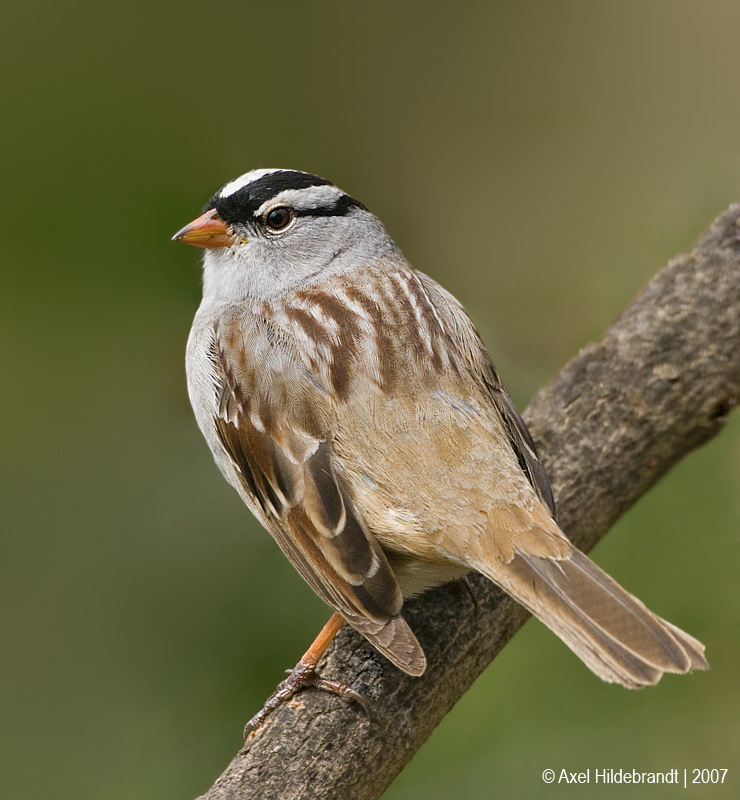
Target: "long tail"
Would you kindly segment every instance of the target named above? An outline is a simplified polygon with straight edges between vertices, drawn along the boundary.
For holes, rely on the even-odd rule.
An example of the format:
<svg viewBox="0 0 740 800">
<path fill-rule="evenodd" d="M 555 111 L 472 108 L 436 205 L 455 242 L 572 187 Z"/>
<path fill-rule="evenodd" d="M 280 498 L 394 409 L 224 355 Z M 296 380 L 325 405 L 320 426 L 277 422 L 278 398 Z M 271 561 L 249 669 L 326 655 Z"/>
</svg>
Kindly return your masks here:
<svg viewBox="0 0 740 800">
<path fill-rule="evenodd" d="M 494 571 L 484 566 L 481 571 L 510 594 L 553 631 L 594 672 L 606 681 L 619 683 L 629 688 L 639 688 L 656 684 L 664 672 L 686 673 L 694 669 L 708 669 L 703 644 L 656 615 L 635 597 L 627 592 L 575 547 L 568 556 L 561 558 L 540 557 L 518 553 L 507 563 L 499 561 Z"/>
</svg>

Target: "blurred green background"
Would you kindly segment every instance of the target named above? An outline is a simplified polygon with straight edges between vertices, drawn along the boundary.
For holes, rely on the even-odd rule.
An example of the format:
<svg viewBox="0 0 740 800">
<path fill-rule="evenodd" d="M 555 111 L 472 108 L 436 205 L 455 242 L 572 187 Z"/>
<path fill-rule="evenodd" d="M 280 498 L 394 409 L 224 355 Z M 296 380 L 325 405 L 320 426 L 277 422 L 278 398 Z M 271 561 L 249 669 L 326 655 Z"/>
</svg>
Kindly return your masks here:
<svg viewBox="0 0 740 800">
<path fill-rule="evenodd" d="M 647 280 L 740 194 L 740 7 L 735 0 L 487 3 L 381 2 L 134 2 L 110 5 L 33 1 L 4 4 L 1 41 L 4 157 L 1 436 L 3 457 L 2 501 L 2 797 L 189 799 L 207 789 L 239 747 L 242 726 L 315 635 L 328 614 L 219 475 L 192 418 L 185 390 L 183 350 L 200 291 L 197 252 L 168 241 L 220 184 L 256 166 L 282 166 L 313 171 L 331 178 L 378 213 L 415 265 L 443 282 L 469 309 L 520 407 L 583 345 L 600 334 Z M 738 608 L 740 425 L 734 417 L 723 435 L 679 466 L 628 515 L 595 551 L 595 559 L 650 606 L 706 642 L 712 670 L 635 694 L 599 682 L 542 626 L 530 622 L 455 709 L 385 796 L 394 800 L 561 796 L 678 797 L 671 788 L 544 786 L 542 769 L 730 767 L 725 785 L 681 790 L 681 797 L 740 797 L 740 615 Z"/>
</svg>

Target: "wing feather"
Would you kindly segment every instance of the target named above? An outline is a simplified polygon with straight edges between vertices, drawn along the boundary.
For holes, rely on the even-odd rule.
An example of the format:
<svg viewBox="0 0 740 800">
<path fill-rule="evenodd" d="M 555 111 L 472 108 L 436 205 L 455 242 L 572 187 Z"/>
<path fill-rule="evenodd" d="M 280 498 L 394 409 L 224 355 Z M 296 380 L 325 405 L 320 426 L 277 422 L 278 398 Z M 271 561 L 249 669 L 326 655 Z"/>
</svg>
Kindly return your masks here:
<svg viewBox="0 0 740 800">
<path fill-rule="evenodd" d="M 491 376 L 486 382 L 493 401 L 503 420 L 511 443 L 520 465 L 541 501 L 548 507 L 553 517 L 556 518 L 556 508 L 554 498 L 548 477 L 540 461 L 534 442 L 524 421 L 518 412 L 506 390 L 501 383 L 493 366 L 489 361 Z"/>
<path fill-rule="evenodd" d="M 244 490 L 262 513 L 262 520 L 282 550 L 314 591 L 400 668 L 411 674 L 422 674 L 426 664 L 422 649 L 400 613 L 403 603 L 402 594 L 385 554 L 353 503 L 335 464 L 330 442 L 301 429 L 292 421 L 281 417 L 277 410 L 244 395 L 222 353 L 223 383 L 219 390 L 215 423 L 218 437 L 237 470 Z"/>
<path fill-rule="evenodd" d="M 487 349 L 474 325 L 457 299 L 426 275 L 418 273 L 425 286 L 436 301 L 435 306 L 438 312 L 444 315 L 455 332 L 454 340 L 462 355 L 462 365 L 488 393 L 504 424 L 511 445 L 521 468 L 540 499 L 549 509 L 555 519 L 556 515 L 555 503 L 548 477 L 539 459 L 535 444 L 524 421 L 514 405 L 495 368 Z"/>
</svg>

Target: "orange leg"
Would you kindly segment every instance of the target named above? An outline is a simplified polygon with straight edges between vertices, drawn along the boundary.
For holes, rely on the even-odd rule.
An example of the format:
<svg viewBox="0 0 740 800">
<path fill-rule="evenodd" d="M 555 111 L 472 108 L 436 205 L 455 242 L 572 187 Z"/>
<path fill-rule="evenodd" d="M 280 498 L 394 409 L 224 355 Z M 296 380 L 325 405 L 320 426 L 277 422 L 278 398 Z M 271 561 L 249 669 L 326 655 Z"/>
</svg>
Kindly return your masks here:
<svg viewBox="0 0 740 800">
<path fill-rule="evenodd" d="M 314 669 L 345 621 L 338 612 L 334 612 L 326 624 L 319 633 L 314 641 L 300 660 L 299 664 L 310 669 Z"/>
<path fill-rule="evenodd" d="M 250 728 L 259 728 L 274 710 L 292 697 L 303 688 L 312 687 L 336 694 L 346 699 L 354 701 L 361 705 L 369 718 L 370 710 L 364 698 L 356 692 L 343 684 L 322 678 L 316 672 L 318 662 L 345 621 L 340 614 L 335 612 L 295 667 L 287 672 L 288 677 L 279 684 L 275 692 L 269 697 L 264 706 L 247 724 L 244 731 L 245 740 Z"/>
</svg>

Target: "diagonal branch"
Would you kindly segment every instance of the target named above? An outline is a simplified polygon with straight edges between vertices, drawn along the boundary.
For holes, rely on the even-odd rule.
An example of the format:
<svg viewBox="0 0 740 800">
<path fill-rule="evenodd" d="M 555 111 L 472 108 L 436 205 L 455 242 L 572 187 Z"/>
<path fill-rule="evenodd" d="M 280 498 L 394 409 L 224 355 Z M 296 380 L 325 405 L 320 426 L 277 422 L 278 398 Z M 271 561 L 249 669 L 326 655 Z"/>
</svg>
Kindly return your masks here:
<svg viewBox="0 0 740 800">
<path fill-rule="evenodd" d="M 587 346 L 535 397 L 525 415 L 552 481 L 562 527 L 581 548 L 588 551 L 620 516 L 683 456 L 720 432 L 728 412 L 740 402 L 740 204 L 735 204 L 719 217 L 689 252 L 676 258 L 647 285 L 598 342 Z M 464 692 L 517 631 L 529 614 L 479 575 L 470 579 L 476 603 L 461 583 L 441 587 L 408 604 L 407 618 L 427 653 L 429 666 L 423 678 L 407 677 L 374 652 L 363 638 L 345 626 L 328 655 L 321 674 L 344 681 L 370 701 L 375 718 L 369 723 L 359 708 L 316 691 L 306 691 L 273 714 L 264 727 L 257 731 L 202 800 L 351 797 L 360 800 L 379 797 Z"/>
</svg>

